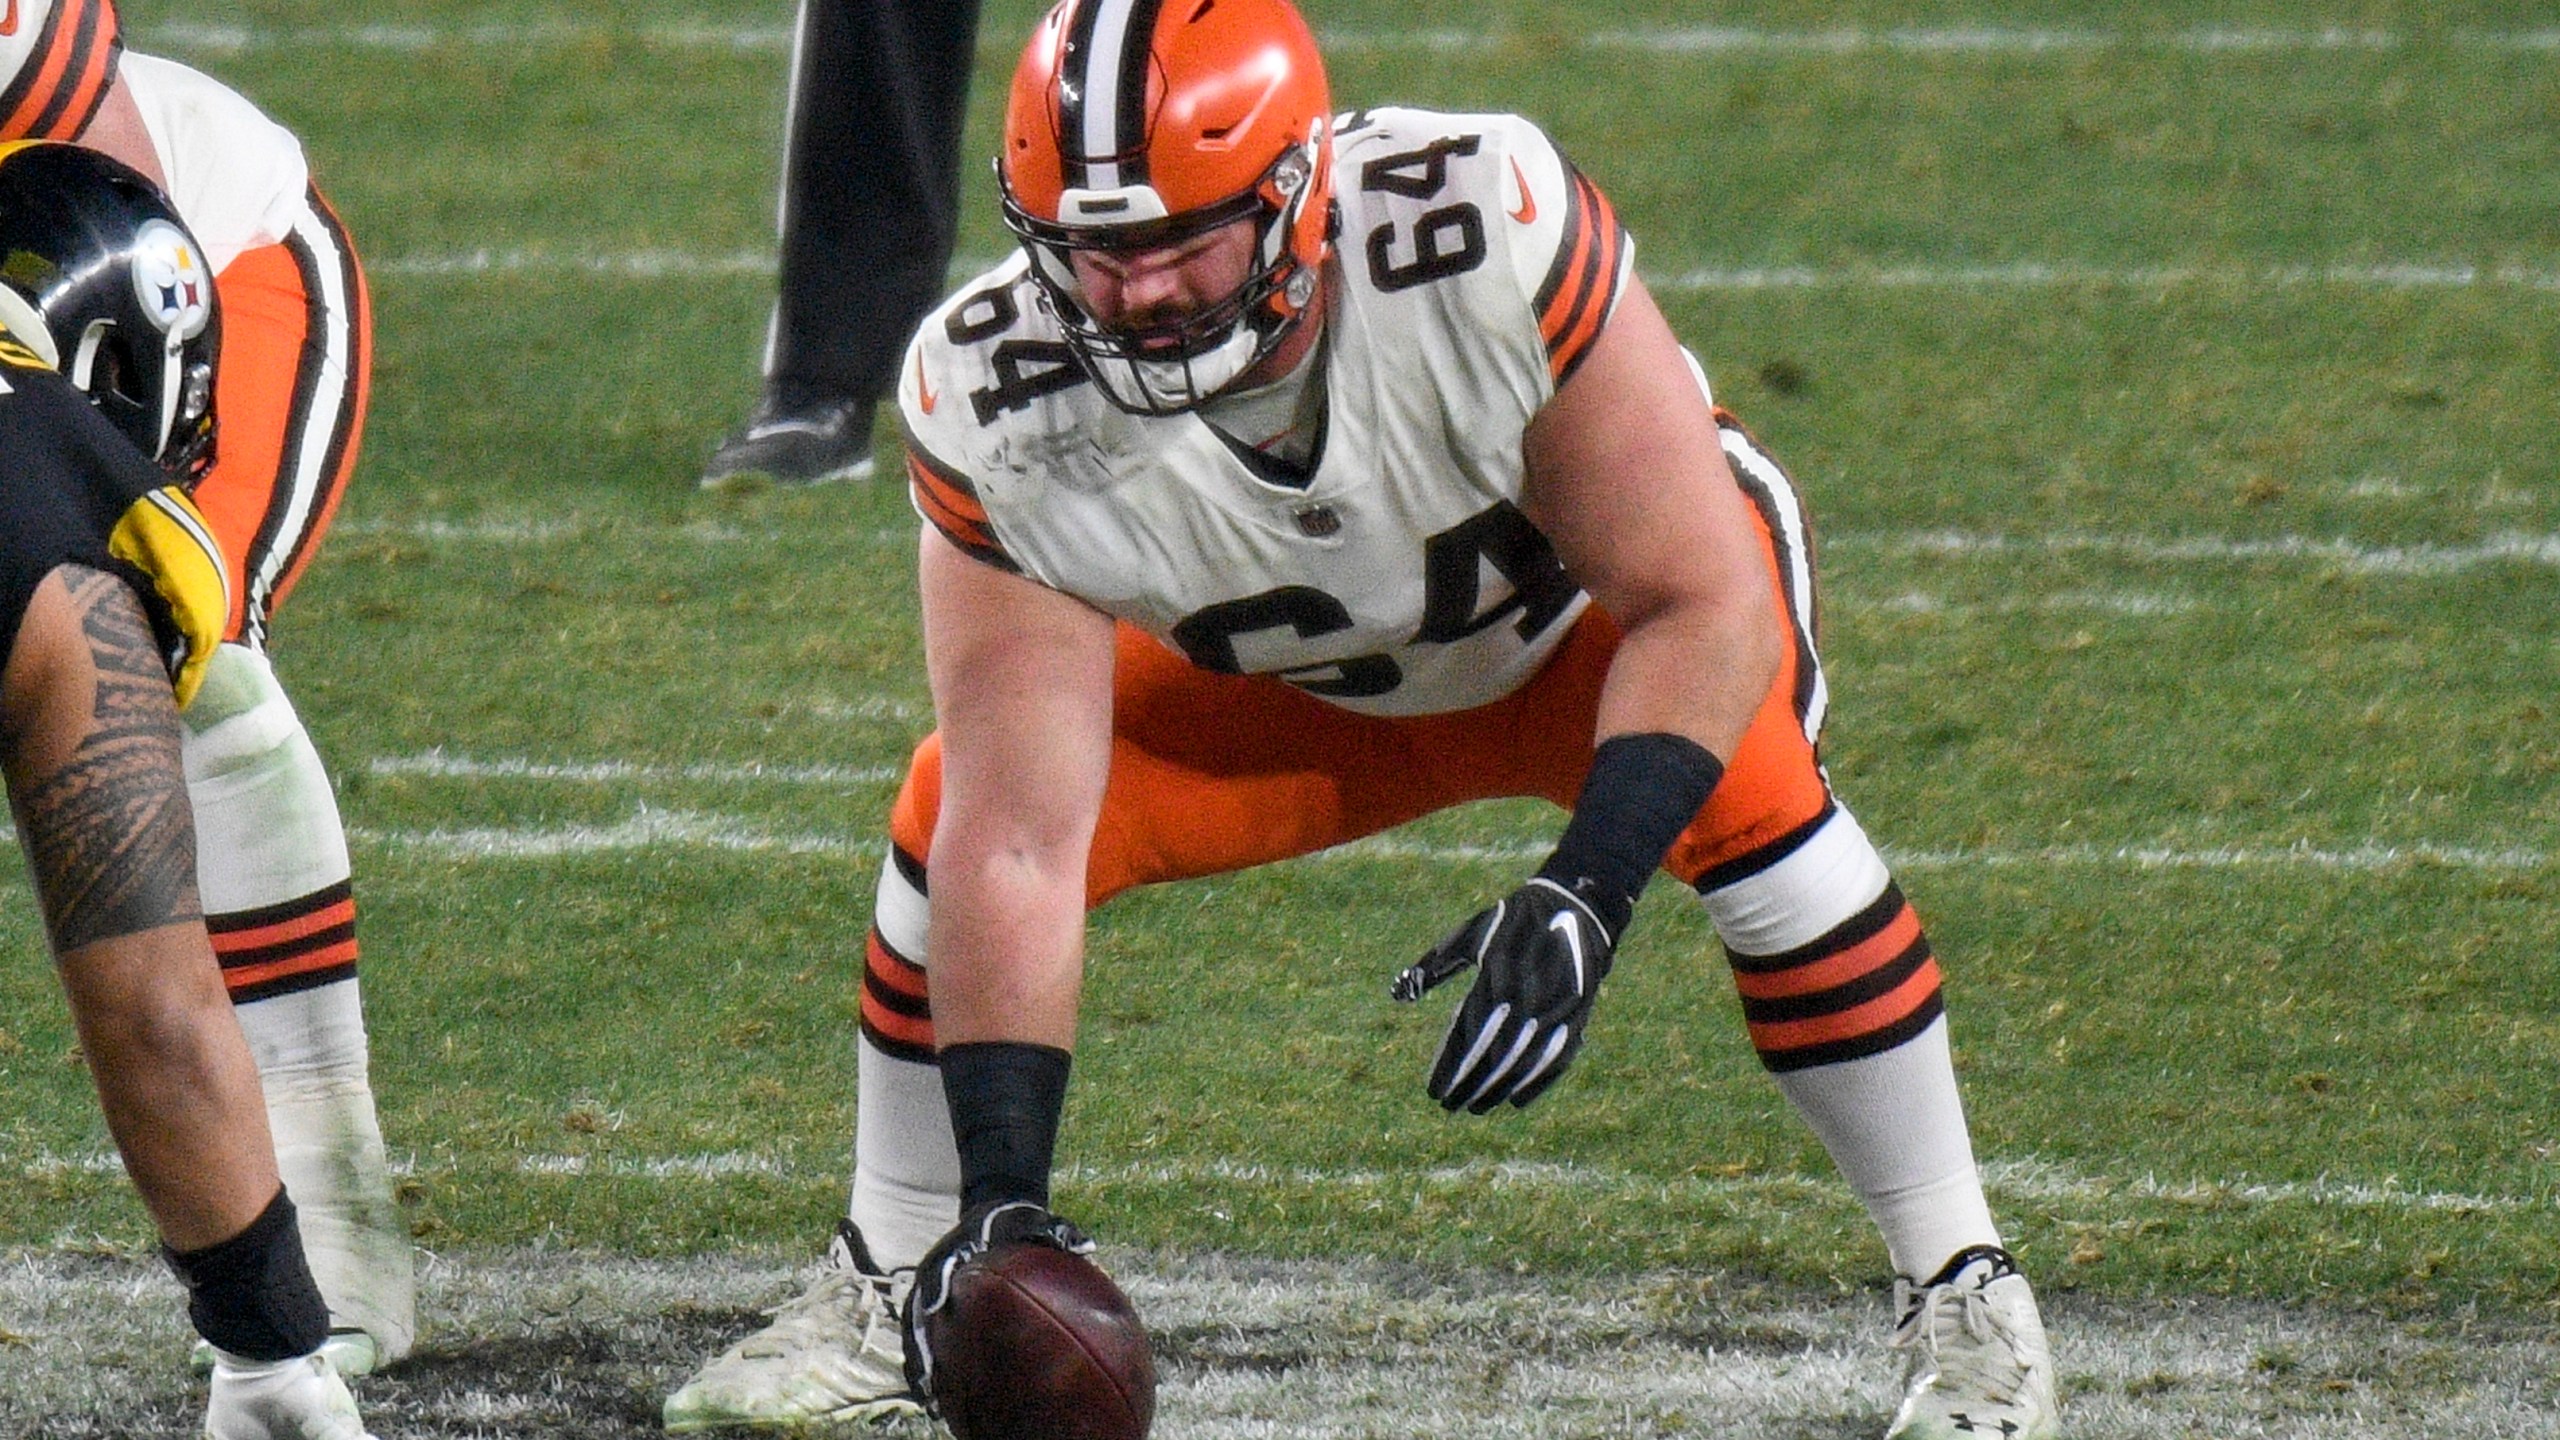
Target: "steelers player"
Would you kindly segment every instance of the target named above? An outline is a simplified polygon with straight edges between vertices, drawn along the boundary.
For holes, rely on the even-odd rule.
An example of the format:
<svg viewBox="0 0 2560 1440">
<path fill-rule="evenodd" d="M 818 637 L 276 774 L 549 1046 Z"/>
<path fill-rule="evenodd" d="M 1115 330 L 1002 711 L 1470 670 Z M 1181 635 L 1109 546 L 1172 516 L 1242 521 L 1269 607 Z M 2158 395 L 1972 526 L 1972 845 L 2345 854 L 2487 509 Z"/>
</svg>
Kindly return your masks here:
<svg viewBox="0 0 2560 1440">
<path fill-rule="evenodd" d="M 1303 856 L 1471 799 L 1535 794 L 1571 811 L 1551 856 L 1400 976 L 1399 1001 L 1470 976 L 1425 1082 L 1443 1108 L 1477 1115 L 1532 1102 L 1567 1077 L 1643 888 L 1658 869 L 1697 893 L 1719 932 L 1755 1050 L 1868 1209 L 1898 1278 L 1893 1344 L 1909 1355 L 1893 1437 L 2052 1436 L 2055 1374 L 2032 1292 L 1989 1214 L 1951 1064 L 1939 969 L 1916 914 L 1816 760 L 1830 694 L 1815 650 L 1808 520 L 1788 475 L 1710 393 L 1640 281 L 1612 205 L 1535 126 L 1514 116 L 1374 108 L 1336 119 L 1310 33 L 1286 0 L 1065 0 L 1038 25 L 1014 77 L 998 174 L 1020 252 L 929 315 L 910 349 L 900 392 L 920 538 L 925 650 L 938 719 L 895 801 L 866 962 L 852 1208 L 817 1285 L 667 1402 L 669 1429 L 772 1426 L 888 1412 L 930 1396 L 931 1373 L 897 1326 L 939 1305 L 946 1260 L 993 1243 L 1078 1243 L 1045 1206 L 1077 1017 L 1087 911 L 1125 889 Z"/>
<path fill-rule="evenodd" d="M 61 144 L 0 145 L 0 272 L 69 275 L 39 312 L 14 285 L 0 285 L 0 636 L 0 763 L 66 995 L 111 1133 L 189 1297 L 189 1316 L 215 1355 L 205 1433 L 212 1440 L 363 1440 L 363 1427 L 344 1382 L 321 1354 L 329 1313 L 309 1271 L 288 1190 L 280 1181 L 253 1059 L 224 991 L 199 901 L 196 847 L 181 757 L 182 705 L 201 702 L 230 597 L 220 550 L 183 486 L 211 454 L 218 329 L 216 291 L 199 249 L 145 179 L 106 158 Z M 76 315 L 78 344 L 66 352 L 54 329 Z"/>
<path fill-rule="evenodd" d="M 313 1267 L 332 1309 L 332 1360 L 359 1375 L 408 1352 L 414 1332 L 414 1283 L 407 1229 L 393 1200 L 370 1084 L 347 844 L 328 775 L 266 656 L 271 619 L 315 553 L 354 466 L 366 405 L 371 343 L 365 280 L 340 225 L 313 185 L 298 141 L 239 95 L 191 68 L 124 50 L 115 0 L 15 0 L 0 36 L 0 139 L 66 139 L 116 158 L 160 185 L 204 248 L 225 312 L 218 383 L 224 434 L 217 460 L 191 491 L 222 547 L 236 585 L 201 700 L 186 713 L 185 765 L 199 830 L 202 895 L 224 978 L 261 1072 L 281 1167 L 301 1204 Z"/>
</svg>

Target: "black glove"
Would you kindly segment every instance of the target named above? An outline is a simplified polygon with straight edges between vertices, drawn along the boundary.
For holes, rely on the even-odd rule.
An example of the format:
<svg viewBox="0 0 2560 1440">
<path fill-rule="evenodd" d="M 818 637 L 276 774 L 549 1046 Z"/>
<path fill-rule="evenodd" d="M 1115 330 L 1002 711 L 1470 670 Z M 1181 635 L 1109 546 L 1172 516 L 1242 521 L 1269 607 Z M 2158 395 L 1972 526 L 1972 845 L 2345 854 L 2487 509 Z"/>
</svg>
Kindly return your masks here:
<svg viewBox="0 0 2560 1440">
<path fill-rule="evenodd" d="M 926 1322 L 949 1304 L 951 1277 L 958 1267 L 1000 1246 L 1040 1243 L 1073 1255 L 1090 1255 L 1097 1246 L 1076 1226 L 1029 1200 L 985 1202 L 964 1214 L 958 1226 L 939 1241 L 919 1263 L 902 1318 L 905 1344 L 904 1371 L 910 1386 L 929 1410 L 933 1407 L 932 1380 L 933 1361 L 926 1337 Z"/>
<path fill-rule="evenodd" d="M 1554 1082 L 1578 1050 L 1599 983 L 1611 967 L 1615 940 L 1592 908 L 1555 881 L 1540 877 L 1527 882 L 1493 907 L 1474 916 L 1395 980 L 1390 994 L 1409 1003 L 1471 966 L 1479 967 L 1473 987 L 1454 1015 L 1428 1081 L 1429 1094 L 1446 1108 L 1482 1115 L 1504 1101 L 1524 1107 Z"/>
</svg>

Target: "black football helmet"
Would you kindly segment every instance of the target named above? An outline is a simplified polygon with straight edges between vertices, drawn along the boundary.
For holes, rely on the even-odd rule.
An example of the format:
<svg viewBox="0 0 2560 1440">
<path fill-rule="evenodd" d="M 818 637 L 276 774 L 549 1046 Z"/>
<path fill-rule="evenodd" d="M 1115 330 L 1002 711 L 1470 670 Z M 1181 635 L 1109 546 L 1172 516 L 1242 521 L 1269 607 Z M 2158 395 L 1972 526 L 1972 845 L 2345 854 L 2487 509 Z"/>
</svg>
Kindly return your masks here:
<svg viewBox="0 0 2560 1440">
<path fill-rule="evenodd" d="M 191 482 L 211 466 L 215 439 L 214 384 L 220 325 L 213 276 L 203 251 L 160 191 L 139 173 L 97 152 L 61 142 L 0 143 L 0 328 L 54 366 L 143 451 L 182 482 Z"/>
</svg>

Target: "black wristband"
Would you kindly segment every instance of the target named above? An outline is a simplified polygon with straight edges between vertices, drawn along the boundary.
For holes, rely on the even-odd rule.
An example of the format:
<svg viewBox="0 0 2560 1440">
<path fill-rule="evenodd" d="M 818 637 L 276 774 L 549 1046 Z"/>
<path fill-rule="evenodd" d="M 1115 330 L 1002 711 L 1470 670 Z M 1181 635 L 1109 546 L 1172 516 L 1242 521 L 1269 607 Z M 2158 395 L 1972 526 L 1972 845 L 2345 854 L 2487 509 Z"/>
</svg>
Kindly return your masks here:
<svg viewBox="0 0 2560 1440">
<path fill-rule="evenodd" d="M 329 1314 L 308 1267 L 297 1224 L 295 1208 L 281 1185 L 273 1200 L 241 1234 L 202 1249 L 181 1253 L 163 1245 L 163 1258 L 189 1292 L 189 1317 L 200 1335 L 219 1350 L 253 1361 L 270 1362 L 296 1358 L 316 1351 L 328 1337 Z"/>
<path fill-rule="evenodd" d="M 1061 1120 L 1072 1058 L 1067 1050 L 1019 1042 L 968 1042 L 942 1048 L 938 1058 L 960 1162 L 964 1211 L 990 1201 L 1027 1200 L 1047 1208 L 1055 1140 Z"/>
<path fill-rule="evenodd" d="M 1682 831 L 1694 820 L 1723 774 L 1723 766 L 1710 751 L 1683 736 L 1662 732 L 1615 736 L 1599 744 L 1569 822 L 1555 850 L 1537 874 L 1560 885 L 1592 908 L 1615 943 L 1622 940 L 1639 896 Z"/>
</svg>

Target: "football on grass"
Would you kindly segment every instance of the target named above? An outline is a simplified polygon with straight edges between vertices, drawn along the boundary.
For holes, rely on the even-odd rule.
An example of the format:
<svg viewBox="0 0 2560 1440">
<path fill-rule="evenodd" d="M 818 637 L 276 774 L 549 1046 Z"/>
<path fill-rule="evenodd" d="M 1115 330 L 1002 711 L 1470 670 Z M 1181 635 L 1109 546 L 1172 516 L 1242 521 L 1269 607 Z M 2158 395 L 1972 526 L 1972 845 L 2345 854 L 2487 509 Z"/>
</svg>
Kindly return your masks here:
<svg viewBox="0 0 2560 1440">
<path fill-rule="evenodd" d="M 1142 1440 L 1152 1424 L 1156 1378 L 1147 1336 L 1128 1297 L 1093 1261 L 1039 1243 L 999 1246 L 959 1267 L 951 1274 L 949 1301 L 927 1321 L 935 1402 L 957 1440 Z"/>
</svg>

